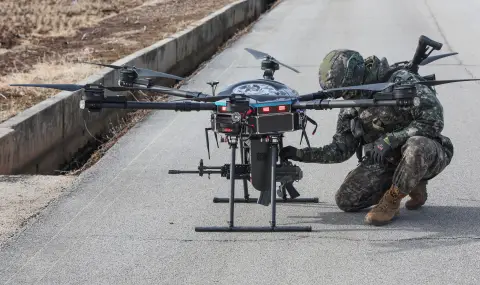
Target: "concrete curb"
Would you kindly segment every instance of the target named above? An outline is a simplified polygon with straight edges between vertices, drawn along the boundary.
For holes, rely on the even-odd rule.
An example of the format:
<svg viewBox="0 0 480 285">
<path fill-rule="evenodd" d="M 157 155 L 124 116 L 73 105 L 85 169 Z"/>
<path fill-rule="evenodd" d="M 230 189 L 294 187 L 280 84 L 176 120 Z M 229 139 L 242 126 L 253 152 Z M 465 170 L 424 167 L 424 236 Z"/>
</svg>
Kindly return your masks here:
<svg viewBox="0 0 480 285">
<path fill-rule="evenodd" d="M 0 124 L 0 174 L 50 174 L 63 164 L 72 159 L 73 155 L 93 139 L 91 135 L 97 135 L 107 130 L 110 126 L 118 124 L 127 112 L 123 110 L 103 110 L 99 113 L 87 113 L 78 108 L 83 91 L 62 92 L 28 109 L 14 117 Z M 222 44 L 234 35 L 236 31 L 243 28 L 255 20 L 266 10 L 268 5 L 273 0 L 241 0 L 227 6 L 191 25 L 186 29 L 152 45 L 117 61 L 112 64 L 119 65 L 124 64 L 185 76 L 197 69 L 200 64 L 211 57 Z M 117 84 L 118 71 L 106 68 L 77 84 L 98 83 L 112 86 Z M 158 83 L 171 87 L 173 80 L 162 80 Z"/>
</svg>

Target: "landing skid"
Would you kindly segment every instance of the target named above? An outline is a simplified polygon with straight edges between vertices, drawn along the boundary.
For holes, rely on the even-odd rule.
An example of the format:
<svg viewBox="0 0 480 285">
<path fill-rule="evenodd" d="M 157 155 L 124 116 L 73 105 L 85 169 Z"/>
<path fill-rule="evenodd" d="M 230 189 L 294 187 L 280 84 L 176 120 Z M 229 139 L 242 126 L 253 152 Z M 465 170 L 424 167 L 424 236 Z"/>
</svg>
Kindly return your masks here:
<svg viewBox="0 0 480 285">
<path fill-rule="evenodd" d="M 296 199 L 287 198 L 286 200 L 281 198 L 276 198 L 276 202 L 279 203 L 319 203 L 319 198 L 294 198 Z M 241 198 L 235 198 L 233 203 L 256 203 L 258 202 L 258 198 L 247 198 L 249 199 Z M 213 203 L 228 203 L 230 202 L 230 198 L 222 198 L 214 197 L 213 199 Z"/>
<path fill-rule="evenodd" d="M 230 197 L 228 200 L 230 207 L 228 226 L 224 227 L 215 226 L 211 227 L 195 227 L 195 232 L 309 232 L 312 230 L 311 226 L 276 226 L 276 193 L 275 189 L 276 181 L 276 163 L 278 142 L 274 141 L 269 143 L 269 151 L 271 162 L 271 182 L 270 180 L 271 188 L 271 217 L 270 226 L 265 226 L 253 227 L 255 226 L 241 227 L 235 226 L 234 221 L 234 204 L 236 200 L 234 196 L 235 192 L 235 158 L 237 143 L 236 139 L 229 142 L 232 150 L 232 157 L 230 167 L 230 178 L 231 186 Z M 256 198 L 251 200 L 257 200 Z"/>
</svg>

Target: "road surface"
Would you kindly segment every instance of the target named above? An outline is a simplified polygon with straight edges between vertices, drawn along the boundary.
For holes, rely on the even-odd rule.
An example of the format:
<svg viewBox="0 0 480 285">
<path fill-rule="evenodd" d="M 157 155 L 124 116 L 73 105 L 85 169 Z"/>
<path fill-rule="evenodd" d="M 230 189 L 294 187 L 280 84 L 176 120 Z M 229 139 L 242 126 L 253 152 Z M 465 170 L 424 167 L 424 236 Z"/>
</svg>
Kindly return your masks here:
<svg viewBox="0 0 480 285">
<path fill-rule="evenodd" d="M 388 227 L 372 227 L 363 225 L 364 212 L 352 214 L 343 213 L 335 207 L 334 195 L 344 176 L 356 164 L 355 157 L 343 164 L 326 165 L 300 164 L 306 177 L 296 184 L 303 197 L 319 197 L 320 204 L 278 205 L 278 224 L 312 225 L 311 233 L 196 233 L 194 226 L 225 225 L 228 218 L 228 204 L 213 204 L 212 197 L 228 197 L 229 180 L 219 177 L 180 176 L 167 174 L 169 169 L 195 169 L 202 157 L 207 165 L 221 165 L 228 162 L 231 153 L 225 144 L 212 148 L 212 159 L 208 161 L 203 130 L 208 126 L 209 112 L 195 113 L 155 112 L 121 139 L 100 162 L 80 177 L 68 196 L 48 209 L 39 220 L 0 253 L 0 281 L 4 284 L 369 284 L 478 284 L 480 273 L 480 228 L 479 160 L 480 86 L 473 82 L 438 87 L 444 106 L 446 124 L 444 132 L 455 143 L 455 156 L 450 166 L 430 184 L 428 204 L 420 211 L 410 212 L 402 208 L 401 217 Z M 185 88 L 209 92 L 206 80 L 220 80 L 220 88 L 240 80 L 261 77 L 260 62 L 243 50 L 248 47 L 265 51 L 300 70 L 301 75 L 282 68 L 275 77 L 305 93 L 318 89 L 317 68 L 324 55 L 333 48 L 356 49 L 366 56 L 373 54 L 386 57 L 392 62 L 412 59 L 419 36 L 423 34 L 445 44 L 442 52 L 457 51 L 459 55 L 422 69 L 424 74 L 436 71 L 438 79 L 479 77 L 480 73 L 479 31 L 480 2 L 473 0 L 442 1 L 388 0 L 353 1 L 286 0 L 258 22 L 250 32 L 211 61 Z M 270 218 L 269 208 L 254 204 L 235 206 L 237 225 L 267 225 Z M 316 135 L 310 138 L 314 146 L 330 142 L 334 129 L 337 110 L 309 112 L 320 125 Z M 299 134 L 288 134 L 287 143 L 299 146 Z"/>
</svg>

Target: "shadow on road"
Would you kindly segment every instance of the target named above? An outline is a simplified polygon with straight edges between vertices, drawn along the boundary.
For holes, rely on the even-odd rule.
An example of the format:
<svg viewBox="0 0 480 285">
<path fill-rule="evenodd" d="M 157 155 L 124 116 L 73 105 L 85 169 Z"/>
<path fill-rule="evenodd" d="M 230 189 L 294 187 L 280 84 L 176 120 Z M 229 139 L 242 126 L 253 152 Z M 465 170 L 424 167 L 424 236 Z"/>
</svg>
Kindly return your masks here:
<svg viewBox="0 0 480 285">
<path fill-rule="evenodd" d="M 442 206 L 430 206 L 425 206 L 418 210 L 414 211 L 409 211 L 402 207 L 401 212 L 395 221 L 390 224 L 381 227 L 369 226 L 364 224 L 364 218 L 369 209 L 354 213 L 345 213 L 340 210 L 336 210 L 329 212 L 320 212 L 314 216 L 288 216 L 298 221 L 291 224 L 313 224 L 314 232 L 331 234 L 334 233 L 340 234 L 345 233 L 346 229 L 344 227 L 337 230 L 333 229 L 316 229 L 315 224 L 346 226 L 355 226 L 358 228 L 346 230 L 348 231 L 378 231 L 383 233 L 379 234 L 380 239 L 376 239 L 370 235 L 364 239 L 360 237 L 358 240 L 363 240 L 368 241 L 373 245 L 386 248 L 390 248 L 389 252 L 403 251 L 407 250 L 426 249 L 437 247 L 453 246 L 470 243 L 480 242 L 480 227 L 477 225 L 480 220 L 480 207 Z M 325 210 L 325 204 L 319 207 Z M 329 204 L 327 208 L 335 208 Z"/>
</svg>

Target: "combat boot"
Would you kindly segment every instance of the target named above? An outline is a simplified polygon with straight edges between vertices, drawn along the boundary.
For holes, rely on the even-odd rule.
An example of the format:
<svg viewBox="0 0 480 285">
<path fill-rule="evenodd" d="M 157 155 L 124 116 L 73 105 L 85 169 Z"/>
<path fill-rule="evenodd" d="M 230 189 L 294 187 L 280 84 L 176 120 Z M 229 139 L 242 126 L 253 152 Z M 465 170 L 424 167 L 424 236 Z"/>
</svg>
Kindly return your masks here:
<svg viewBox="0 0 480 285">
<path fill-rule="evenodd" d="M 410 199 L 405 203 L 405 207 L 409 210 L 415 210 L 419 208 L 424 205 L 428 197 L 426 188 L 427 182 L 428 181 L 420 181 L 418 185 L 411 191 L 409 195 L 411 199 Z"/>
<path fill-rule="evenodd" d="M 373 225 L 378 226 L 384 225 L 390 222 L 393 218 L 399 214 L 399 210 L 401 201 L 407 195 L 400 192 L 398 188 L 392 185 L 390 189 L 386 192 L 380 200 L 378 204 L 373 207 L 365 217 L 365 223 Z"/>
</svg>

